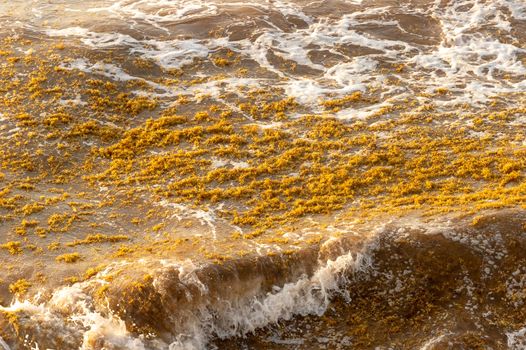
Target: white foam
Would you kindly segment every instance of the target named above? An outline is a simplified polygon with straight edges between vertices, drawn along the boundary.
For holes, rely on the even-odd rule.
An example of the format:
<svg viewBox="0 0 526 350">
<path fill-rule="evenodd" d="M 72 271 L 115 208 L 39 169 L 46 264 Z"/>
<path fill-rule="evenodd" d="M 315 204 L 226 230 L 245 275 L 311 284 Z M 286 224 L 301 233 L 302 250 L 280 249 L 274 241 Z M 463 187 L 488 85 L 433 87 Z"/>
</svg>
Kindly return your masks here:
<svg viewBox="0 0 526 350">
<path fill-rule="evenodd" d="M 80 94 L 77 94 L 74 99 L 60 99 L 59 102 L 60 104 L 65 105 L 72 105 L 83 106 L 87 105 L 87 102 L 83 101 Z"/>
<path fill-rule="evenodd" d="M 310 277 L 305 275 L 298 280 L 273 289 L 265 295 L 241 300 L 226 300 L 222 303 L 214 304 L 206 304 L 190 310 L 191 314 L 185 315 L 186 323 L 177 325 L 182 332 L 173 336 L 175 340 L 169 346 L 157 340 L 147 342 L 140 337 L 133 336 L 126 328 L 124 321 L 111 313 L 98 311 L 93 299 L 86 291 L 108 283 L 102 277 L 122 268 L 125 263 L 113 264 L 88 281 L 76 283 L 56 290 L 48 302 L 38 302 L 38 296 L 34 301 L 26 300 L 15 300 L 9 307 L 0 307 L 0 311 L 19 312 L 29 315 L 23 319 L 23 326 L 33 326 L 51 328 L 55 337 L 81 337 L 82 341 L 81 350 L 90 350 L 95 342 L 103 342 L 106 346 L 136 350 L 167 348 L 174 350 L 204 350 L 212 336 L 223 338 L 243 335 L 270 324 L 289 319 L 297 315 L 322 315 L 329 304 L 331 298 L 347 282 L 346 275 L 350 272 L 369 268 L 371 263 L 366 255 L 348 253 L 325 263 Z M 203 296 L 208 293 L 208 289 L 199 279 L 196 274 L 198 267 L 191 260 L 181 262 L 161 261 L 163 267 L 176 267 L 179 271 L 179 280 L 184 284 L 197 286 Z M 142 264 L 146 261 L 137 261 L 133 264 Z M 159 284 L 154 280 L 154 288 Z M 172 310 L 175 314 L 181 310 Z M 4 346 L 0 337 L 0 345 Z M 36 343 L 31 346 L 38 348 Z"/>
<path fill-rule="evenodd" d="M 184 218 L 194 218 L 200 221 L 203 226 L 207 226 L 210 228 L 210 232 L 213 239 L 217 239 L 217 226 L 218 218 L 215 214 L 213 208 L 208 208 L 205 212 L 205 210 L 191 208 L 187 206 L 177 203 L 172 203 L 166 200 L 161 200 L 158 204 L 163 207 L 167 207 L 178 210 L 180 214 L 173 214 L 178 220 L 182 220 Z"/>
<path fill-rule="evenodd" d="M 87 73 L 99 75 L 109 78 L 114 81 L 126 82 L 135 80 L 144 82 L 155 89 L 160 92 L 154 93 L 150 92 L 146 94 L 150 96 L 161 97 L 173 96 L 178 94 L 170 88 L 143 78 L 131 75 L 127 73 L 121 68 L 113 64 L 105 63 L 100 61 L 92 63 L 85 59 L 76 59 L 76 60 L 65 62 L 60 65 L 61 68 L 69 70 L 76 70 Z M 86 103 L 78 98 L 74 100 L 61 100 L 61 104 L 70 103 L 85 105 Z M 140 95 L 145 95 L 145 93 L 139 90 L 134 92 L 135 94 Z"/>
<path fill-rule="evenodd" d="M 150 24 L 157 28 L 169 31 L 164 25 L 182 20 L 188 20 L 206 16 L 217 15 L 218 6 L 212 2 L 196 0 L 183 1 L 161 0 L 140 0 L 134 1 L 122 0 L 113 2 L 109 7 L 98 7 L 89 9 L 88 12 L 97 13 L 108 13 L 115 18 L 125 18 L 129 21 L 133 21 L 134 24 L 138 22 L 145 22 Z"/>
<path fill-rule="evenodd" d="M 56 37 L 60 36 L 65 37 L 71 36 L 80 38 L 81 42 L 86 45 L 95 48 L 106 48 L 125 47 L 129 48 L 131 54 L 138 54 L 147 59 L 152 59 L 165 68 L 180 68 L 190 63 L 197 58 L 205 58 L 209 53 L 209 48 L 204 44 L 195 39 L 183 40 L 162 41 L 156 40 L 146 40 L 140 41 L 128 35 L 114 32 L 108 33 L 90 31 L 87 29 L 79 27 L 71 27 L 58 30 L 54 29 L 45 30 L 45 33 L 50 36 Z M 211 40 L 210 47 L 218 47 L 226 43 L 225 39 Z"/>
<path fill-rule="evenodd" d="M 76 334 L 81 332 L 83 341 L 80 350 L 89 350 L 93 349 L 92 344 L 99 339 L 103 339 L 113 345 L 133 350 L 143 350 L 145 349 L 140 339 L 133 338 L 126 329 L 124 322 L 115 316 L 111 315 L 104 316 L 100 313 L 92 309 L 92 299 L 83 291 L 84 283 L 78 283 L 71 286 L 61 288 L 54 293 L 51 301 L 47 304 L 35 304 L 28 300 L 21 301 L 16 300 L 8 307 L 0 307 L 0 310 L 10 312 L 22 312 L 31 315 L 31 322 L 35 322 L 52 328 L 59 332 L 64 332 L 66 337 Z M 71 320 L 75 324 L 80 324 L 83 328 L 75 329 L 70 329 L 65 319 L 62 319 L 61 312 L 73 313 Z M 39 344 L 33 344 L 37 349 Z M 59 336 L 58 332 L 54 336 Z"/>
<path fill-rule="evenodd" d="M 439 343 L 447 334 L 443 334 L 438 336 L 437 336 L 430 339 L 424 343 L 420 349 L 421 350 L 429 350 L 433 349 L 433 346 Z"/>
<path fill-rule="evenodd" d="M 390 96 L 395 102 L 420 91 L 432 92 L 439 88 L 447 87 L 452 93 L 432 102 L 448 110 L 466 104 L 482 106 L 496 96 L 526 90 L 526 82 L 518 80 L 514 83 L 501 78 L 502 73 L 517 77 L 526 75 L 526 67 L 517 57 L 526 50 L 485 32 L 488 27 L 507 32 L 511 32 L 511 18 L 524 19 L 526 8 L 523 2 L 516 0 L 499 0 L 488 2 L 473 0 L 456 1 L 446 6 L 439 1 L 430 9 L 402 8 L 409 14 L 432 16 L 440 22 L 442 39 L 438 46 L 410 43 L 403 40 L 389 40 L 360 29 L 369 26 L 395 27 L 404 32 L 404 28 L 395 20 L 378 20 L 377 16 L 388 17 L 392 9 L 388 7 L 364 7 L 335 19 L 308 17 L 297 4 L 286 1 L 244 3 L 240 2 L 191 1 L 182 3 L 164 0 L 118 1 L 105 8 L 98 7 L 89 11 L 118 18 L 132 27 L 139 21 L 164 28 L 171 23 L 202 16 L 218 15 L 225 8 L 249 6 L 266 11 L 279 11 L 284 17 L 297 16 L 309 26 L 294 31 L 284 30 L 262 17 L 269 24 L 269 28 L 259 28 L 256 38 L 232 41 L 227 38 L 189 39 L 162 39 L 149 37 L 140 41 L 126 34 L 94 32 L 80 27 L 46 30 L 49 36 L 72 36 L 80 38 L 81 42 L 94 48 L 125 47 L 131 53 L 154 61 L 164 68 L 179 68 L 206 57 L 220 48 L 227 48 L 258 63 L 260 67 L 278 75 L 280 79 L 253 79 L 249 81 L 233 78 L 191 86 L 191 91 L 209 91 L 217 98 L 226 91 L 239 94 L 238 87 L 244 83 L 264 87 L 269 85 L 282 87 L 288 95 L 309 106 L 316 112 L 322 112 L 317 102 L 328 95 L 344 95 L 357 90 L 365 91 L 369 88 L 379 89 L 382 97 Z M 402 82 L 391 87 L 383 72 L 378 71 L 378 62 L 391 62 L 411 67 L 397 76 Z M 308 77 L 288 72 L 269 60 L 269 53 L 320 73 Z M 312 46 L 335 54 L 342 58 L 327 67 L 311 60 Z M 336 48 L 349 45 L 372 49 L 379 53 L 350 58 Z M 362 1 L 349 1 L 359 5 Z"/>
<path fill-rule="evenodd" d="M 249 167 L 249 163 L 242 161 L 237 162 L 235 161 L 216 158 L 211 158 L 212 163 L 211 167 L 214 168 L 221 168 L 230 165 L 234 168 L 240 168 L 240 169 Z"/>
<path fill-rule="evenodd" d="M 449 101 L 447 105 L 459 105 L 465 103 L 474 104 L 487 103 L 491 97 L 499 94 L 523 90 L 525 86 L 523 82 L 511 83 L 495 76 L 499 73 L 505 73 L 520 77 L 526 73 L 525 65 L 517 58 L 518 54 L 526 52 L 523 48 L 502 42 L 499 38 L 486 35 L 479 32 L 490 26 L 503 30 L 510 30 L 510 23 L 503 14 L 501 7 L 508 7 L 514 17 L 520 16 L 522 5 L 517 1 L 496 1 L 486 2 L 470 0 L 454 1 L 449 7 L 441 8 L 439 1 L 433 10 L 442 27 L 442 41 L 438 47 L 428 52 L 421 53 L 411 58 L 408 62 L 426 70 L 432 71 L 430 79 L 425 79 L 426 83 L 433 87 L 440 87 L 467 84 L 462 90 L 462 96 Z M 441 76 L 433 72 L 439 71 L 446 74 Z"/>
<path fill-rule="evenodd" d="M 286 284 L 280 288 L 274 288 L 273 292 L 269 293 L 262 298 L 256 298 L 247 302 L 242 300 L 241 304 L 234 302 L 226 305 L 219 311 L 203 309 L 194 323 L 198 327 L 193 327 L 193 333 L 181 337 L 170 345 L 170 349 L 176 350 L 183 349 L 202 349 L 209 337 L 213 335 L 223 338 L 250 333 L 257 329 L 282 320 L 288 320 L 297 315 L 322 315 L 329 304 L 332 295 L 338 292 L 345 282 L 345 274 L 350 270 L 367 268 L 371 263 L 366 256 L 362 255 L 353 258 L 352 254 L 348 253 L 339 257 L 333 261 L 329 261 L 317 270 L 312 277 L 304 276 L 295 282 Z"/>
<path fill-rule="evenodd" d="M 300 6 L 291 2 L 283 2 L 278 0 L 271 2 L 271 6 L 279 11 L 282 15 L 286 16 L 292 16 L 301 18 L 304 21 L 309 24 L 313 22 L 313 19 L 305 14 Z"/>
<path fill-rule="evenodd" d="M 107 77 L 115 81 L 121 81 L 140 80 L 140 78 L 134 77 L 126 73 L 120 68 L 115 65 L 107 63 L 99 62 L 92 64 L 85 59 L 77 59 L 72 61 L 66 62 L 61 64 L 61 68 L 72 70 L 78 70 L 82 72 L 97 74 Z"/>
<path fill-rule="evenodd" d="M 510 350 L 522 350 L 526 349 L 526 327 L 520 329 L 519 330 L 506 333 L 507 339 L 507 345 Z"/>
<path fill-rule="evenodd" d="M 90 32 L 87 29 L 79 27 L 67 27 L 69 28 L 57 29 L 47 29 L 43 31 L 49 36 L 54 37 L 62 37 L 77 36 L 81 37 L 84 36 L 88 36 Z"/>
<path fill-rule="evenodd" d="M 305 341 L 304 339 L 299 338 L 284 339 L 280 339 L 274 336 L 275 337 L 271 337 L 267 340 L 269 341 L 276 344 L 283 345 L 303 345 Z"/>
<path fill-rule="evenodd" d="M 7 343 L 4 340 L 0 335 L 0 346 L 2 346 L 3 350 L 11 350 Z"/>
<path fill-rule="evenodd" d="M 191 39 L 162 41 L 151 39 L 139 41 L 127 35 L 116 33 L 98 33 L 77 27 L 45 31 L 49 36 L 77 36 L 86 45 L 97 48 L 105 48 L 121 46 L 129 47 L 130 52 L 155 61 L 164 68 L 179 68 L 191 63 L 194 59 L 207 57 L 212 51 L 222 47 L 227 47 L 256 61 L 262 67 L 279 75 L 285 79 L 281 84 L 289 95 L 295 97 L 302 102 L 315 105 L 319 98 L 327 94 L 343 94 L 365 88 L 362 82 L 371 78 L 369 74 L 363 74 L 376 68 L 376 61 L 370 58 L 356 58 L 327 69 L 322 65 L 313 63 L 308 56 L 310 49 L 305 48 L 310 45 L 317 45 L 330 50 L 336 45 L 352 42 L 353 44 L 364 45 L 378 49 L 385 49 L 394 45 L 403 45 L 407 51 L 411 48 L 403 42 L 376 40 L 357 33 L 347 28 L 355 20 L 345 15 L 341 20 L 334 24 L 325 21 L 312 23 L 308 29 L 288 33 L 275 28 L 268 29 L 253 41 L 247 39 L 229 43 L 227 38 L 200 40 Z M 337 87 L 321 83 L 316 79 L 297 77 L 286 74 L 269 62 L 268 57 L 269 50 L 282 58 L 322 72 L 321 79 L 334 81 Z M 235 91 L 241 82 L 230 79 L 227 83 L 230 91 Z M 275 4 L 286 13 L 282 4 Z M 207 89 L 207 85 L 195 88 Z"/>
<path fill-rule="evenodd" d="M 72 337 L 82 336 L 82 344 L 79 350 L 92 350 L 95 342 L 102 339 L 109 344 L 122 348 L 133 350 L 145 350 L 142 340 L 134 337 L 127 331 L 124 321 L 110 313 L 102 313 L 96 310 L 92 297 L 85 292 L 93 285 L 98 286 L 108 283 L 102 277 L 127 264 L 126 262 L 112 264 L 96 275 L 93 279 L 60 288 L 53 292 L 51 299 L 47 302 L 39 302 L 40 295 L 35 296 L 34 300 L 20 300 L 16 299 L 7 307 L 0 306 L 0 311 L 23 313 L 31 316 L 23 322 L 29 322 L 31 326 L 39 328 L 44 325 L 54 332 L 51 336 L 62 337 L 70 341 Z M 39 349 L 39 343 L 32 343 L 31 348 Z M 65 318 L 66 313 L 71 318 Z"/>
</svg>

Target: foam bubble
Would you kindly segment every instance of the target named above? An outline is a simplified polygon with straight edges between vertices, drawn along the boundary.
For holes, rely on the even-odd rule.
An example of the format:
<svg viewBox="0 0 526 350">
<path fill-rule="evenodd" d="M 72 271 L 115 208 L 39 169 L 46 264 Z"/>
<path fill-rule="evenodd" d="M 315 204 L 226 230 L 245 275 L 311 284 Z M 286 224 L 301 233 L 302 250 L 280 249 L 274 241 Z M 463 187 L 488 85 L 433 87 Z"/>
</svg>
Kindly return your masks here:
<svg viewBox="0 0 526 350">
<path fill-rule="evenodd" d="M 211 335 L 215 335 L 221 338 L 243 335 L 270 324 L 274 324 L 280 320 L 288 320 L 297 315 L 322 315 L 329 304 L 332 295 L 338 292 L 346 280 L 344 275 L 351 269 L 365 269 L 371 264 L 366 255 L 359 255 L 355 257 L 349 253 L 328 262 L 317 270 L 312 277 L 303 276 L 298 281 L 286 284 L 280 288 L 276 287 L 269 293 L 262 298 L 255 298 L 251 300 L 238 302 L 234 301 L 225 305 L 220 311 L 203 309 L 198 316 L 198 321 L 193 324 L 191 336 L 181 336 L 170 345 L 170 349 L 201 349 Z"/>
<path fill-rule="evenodd" d="M 1 336 L 0 337 L 0 346 L 2 346 L 3 350 L 11 350 L 7 343 L 5 342 Z"/>
<path fill-rule="evenodd" d="M 522 350 L 526 348 L 526 327 L 525 327 L 518 330 L 507 333 L 506 332 L 507 342 L 507 346 L 512 350 Z"/>
<path fill-rule="evenodd" d="M 256 78 L 248 80 L 232 78 L 221 80 L 221 88 L 217 82 L 207 82 L 190 87 L 192 91 L 209 91 L 217 98 L 226 91 L 239 94 L 238 87 L 246 83 L 262 87 L 273 86 L 282 87 L 287 95 L 308 106 L 316 113 L 323 112 L 318 104 L 319 100 L 333 95 L 344 95 L 357 90 L 378 90 L 383 99 L 388 96 L 394 104 L 420 92 L 432 93 L 439 88 L 446 88 L 452 93 L 433 102 L 440 108 L 448 110 L 467 104 L 481 108 L 494 97 L 526 89 L 526 83 L 518 78 L 526 74 L 526 68 L 519 58 L 526 51 L 512 40 L 506 40 L 494 33 L 507 32 L 508 38 L 512 39 L 513 20 L 523 20 L 526 6 L 520 1 L 492 1 L 466 0 L 445 4 L 439 1 L 429 8 L 395 8 L 387 6 L 366 6 L 332 19 L 327 16 L 312 17 L 297 4 L 285 1 L 265 3 L 194 1 L 183 3 L 162 0 L 152 1 L 119 1 L 107 7 L 93 8 L 89 11 L 116 18 L 134 28 L 138 21 L 165 29 L 168 24 L 197 17 L 218 15 L 229 8 L 246 6 L 260 9 L 264 12 L 275 11 L 286 17 L 300 17 L 307 25 L 301 29 L 289 30 L 281 28 L 263 15 L 257 15 L 269 26 L 258 28 L 252 38 L 230 41 L 228 37 L 199 39 L 193 38 L 163 39 L 146 35 L 144 39 L 137 39 L 125 33 L 95 32 L 79 27 L 45 30 L 49 36 L 78 37 L 82 43 L 94 48 L 124 47 L 131 53 L 156 62 L 163 68 L 182 68 L 223 48 L 229 49 L 255 62 L 262 68 L 277 75 L 280 79 Z M 392 16 L 401 10 L 408 14 L 434 17 L 440 25 L 441 41 L 437 44 L 421 44 L 405 38 L 386 38 L 366 28 L 393 28 L 409 34 L 399 21 Z M 404 74 L 396 74 L 399 83 L 392 85 L 379 67 L 387 63 L 410 67 Z M 287 71 L 270 59 L 270 54 L 311 70 L 309 77 Z M 314 62 L 311 55 L 316 50 L 336 54 L 339 59 L 329 63 Z M 355 57 L 338 49 L 347 44 L 373 52 Z M 367 115 L 374 114 L 369 105 L 366 110 L 348 110 L 344 115 L 354 114 Z M 516 78 L 515 82 L 501 77 L 506 74 Z M 350 1 L 357 6 L 362 1 Z M 424 97 L 417 97 L 424 103 Z"/>
<path fill-rule="evenodd" d="M 185 2 L 166 0 L 138 0 L 136 1 L 122 0 L 114 2 L 109 7 L 97 7 L 88 9 L 88 12 L 95 13 L 108 13 L 110 16 L 118 18 L 125 18 L 135 23 L 139 21 L 148 23 L 159 29 L 167 30 L 163 24 L 176 22 L 180 20 L 187 20 L 218 14 L 218 6 L 212 2 L 197 0 L 183 1 Z"/>
<path fill-rule="evenodd" d="M 162 261 L 162 267 L 170 269 L 177 268 L 180 283 L 196 286 L 207 302 L 192 308 L 190 312 L 178 326 L 180 330 L 169 345 L 157 340 L 152 342 L 133 335 L 128 331 L 123 320 L 108 311 L 102 312 L 88 291 L 108 283 L 101 277 L 123 268 L 124 264 L 113 264 L 90 280 L 57 289 L 49 301 L 39 303 L 37 298 L 33 300 L 15 300 L 9 307 L 0 307 L 1 311 L 22 313 L 30 316 L 23 319 L 23 327 L 31 327 L 37 325 L 53 332 L 54 337 L 81 337 L 81 350 L 93 349 L 96 344 L 111 348 L 115 347 L 136 350 L 167 348 L 175 350 L 204 350 L 212 336 L 222 338 L 243 335 L 270 324 L 290 319 L 296 315 L 322 315 L 328 306 L 333 295 L 340 292 L 347 281 L 346 274 L 353 271 L 367 269 L 371 263 L 367 255 L 361 254 L 353 254 L 349 252 L 323 264 L 310 276 L 303 275 L 298 280 L 275 287 L 265 295 L 254 294 L 242 299 L 235 298 L 212 304 L 212 299 L 205 297 L 210 293 L 207 286 L 201 281 L 196 273 L 200 267 L 188 260 L 182 262 Z M 154 278 L 154 288 L 159 282 Z M 138 261 L 133 264 L 147 263 L 144 261 Z M 181 310 L 172 310 L 175 314 Z"/>
</svg>

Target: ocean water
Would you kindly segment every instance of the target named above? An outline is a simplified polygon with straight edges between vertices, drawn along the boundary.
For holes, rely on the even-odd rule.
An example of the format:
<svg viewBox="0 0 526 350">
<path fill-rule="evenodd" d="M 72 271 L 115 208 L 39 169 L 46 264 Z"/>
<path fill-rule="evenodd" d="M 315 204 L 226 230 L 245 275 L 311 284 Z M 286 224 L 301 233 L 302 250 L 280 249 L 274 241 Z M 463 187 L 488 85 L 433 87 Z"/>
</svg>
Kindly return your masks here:
<svg viewBox="0 0 526 350">
<path fill-rule="evenodd" d="M 0 319 L 0 349 L 186 349 L 526 349 L 526 2 L 519 0 L 334 0 L 324 1 L 36 0 L 0 0 Z"/>
</svg>

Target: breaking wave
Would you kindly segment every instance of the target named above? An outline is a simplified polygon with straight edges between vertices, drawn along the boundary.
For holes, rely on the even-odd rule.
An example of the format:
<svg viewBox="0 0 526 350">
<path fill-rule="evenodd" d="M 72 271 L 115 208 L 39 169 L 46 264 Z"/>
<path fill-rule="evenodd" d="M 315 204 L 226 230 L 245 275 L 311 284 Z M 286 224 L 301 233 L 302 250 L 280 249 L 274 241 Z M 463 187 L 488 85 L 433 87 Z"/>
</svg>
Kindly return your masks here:
<svg viewBox="0 0 526 350">
<path fill-rule="evenodd" d="M 296 254 L 226 261 L 218 265 L 195 266 L 191 261 L 179 263 L 167 261 L 154 269 L 145 261 L 134 263 L 131 269 L 126 263 L 109 267 L 90 280 L 58 289 L 48 296 L 38 295 L 32 300 L 17 301 L 0 311 L 9 317 L 10 323 L 27 348 L 136 349 L 207 349 L 235 339 L 257 339 L 287 345 L 286 338 L 310 321 L 331 329 L 339 321 L 347 327 L 346 334 L 355 333 L 355 337 L 346 341 L 362 348 L 359 317 L 378 318 L 370 326 L 372 332 L 391 332 L 389 324 L 401 329 L 390 335 L 392 344 L 402 340 L 406 331 L 417 332 L 410 320 L 430 316 L 415 335 L 414 342 L 424 349 L 437 349 L 446 342 L 464 344 L 468 339 L 479 337 L 481 344 L 519 349 L 524 341 L 524 330 L 520 327 L 522 311 L 526 296 L 523 291 L 524 279 L 525 216 L 522 211 L 504 211 L 477 218 L 476 225 L 463 219 L 441 222 L 424 222 L 420 220 L 392 221 L 379 226 L 369 240 L 333 239 L 318 248 L 307 249 Z M 306 339 L 288 344 L 308 348 L 307 338 L 316 337 L 316 330 L 312 329 Z M 501 326 L 494 325 L 493 318 L 502 320 Z M 137 271 L 150 271 L 147 275 L 137 275 Z M 4 339 L 1 344 L 5 347 L 10 339 Z M 274 331 L 271 337 L 261 336 Z"/>
</svg>

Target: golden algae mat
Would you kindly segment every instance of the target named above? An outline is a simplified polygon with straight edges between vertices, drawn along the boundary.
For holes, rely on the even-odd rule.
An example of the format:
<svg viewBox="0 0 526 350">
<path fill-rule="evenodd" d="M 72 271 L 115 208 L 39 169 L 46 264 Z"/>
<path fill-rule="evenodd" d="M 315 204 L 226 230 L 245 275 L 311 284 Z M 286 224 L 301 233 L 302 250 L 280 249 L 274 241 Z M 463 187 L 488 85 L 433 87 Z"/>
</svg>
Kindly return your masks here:
<svg viewBox="0 0 526 350">
<path fill-rule="evenodd" d="M 32 1 L 0 1 L 0 345 L 0 349 L 22 349 L 525 349 L 526 343 L 526 5 L 519 0 L 405 1 L 204 1 L 150 0 Z"/>
</svg>

